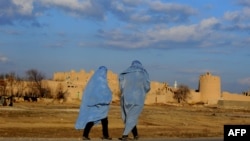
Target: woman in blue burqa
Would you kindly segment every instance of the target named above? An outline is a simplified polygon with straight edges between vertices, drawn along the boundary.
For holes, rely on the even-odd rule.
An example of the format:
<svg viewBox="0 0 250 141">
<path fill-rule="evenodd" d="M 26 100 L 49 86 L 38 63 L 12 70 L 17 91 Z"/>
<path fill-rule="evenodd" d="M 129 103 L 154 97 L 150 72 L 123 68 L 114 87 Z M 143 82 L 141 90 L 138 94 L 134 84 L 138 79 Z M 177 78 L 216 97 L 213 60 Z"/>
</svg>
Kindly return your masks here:
<svg viewBox="0 0 250 141">
<path fill-rule="evenodd" d="M 76 129 L 84 129 L 83 134 L 83 140 L 90 140 L 89 135 L 89 133 L 92 127 L 97 124 L 102 123 L 102 127 L 103 137 L 101 138 L 110 140 L 113 139 L 109 137 L 108 128 L 108 114 L 110 106 L 110 104 L 112 100 L 112 93 L 108 85 L 107 78 L 107 68 L 104 66 L 100 66 L 95 72 L 88 82 L 86 86 L 83 94 L 79 113 L 75 126 Z"/>
<path fill-rule="evenodd" d="M 134 60 L 131 66 L 121 73 L 120 72 L 119 78 L 119 82 L 121 94 L 121 100 L 120 98 L 121 108 L 121 113 L 123 121 L 125 125 L 125 126 L 122 137 L 118 139 L 123 140 L 128 140 L 128 135 L 132 130 L 132 133 L 134 137 L 134 139 L 139 139 L 138 134 L 136 124 L 137 126 L 138 119 L 143 109 L 144 105 L 145 98 L 150 89 L 150 83 L 149 76 L 147 72 L 142 65 L 140 61 L 136 60 Z"/>
</svg>

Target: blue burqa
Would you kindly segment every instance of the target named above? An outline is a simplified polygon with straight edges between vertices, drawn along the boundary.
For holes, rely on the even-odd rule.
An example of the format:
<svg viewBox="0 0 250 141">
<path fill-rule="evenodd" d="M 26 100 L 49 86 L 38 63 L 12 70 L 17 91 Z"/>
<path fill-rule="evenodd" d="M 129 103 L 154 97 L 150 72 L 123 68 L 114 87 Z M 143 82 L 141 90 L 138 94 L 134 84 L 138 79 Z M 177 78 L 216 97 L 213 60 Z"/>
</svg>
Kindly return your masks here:
<svg viewBox="0 0 250 141">
<path fill-rule="evenodd" d="M 108 116 L 108 112 L 110 107 L 110 103 L 112 99 L 112 93 L 108 85 L 107 78 L 107 69 L 105 66 L 101 66 L 95 72 L 91 78 L 88 82 L 87 86 L 86 86 L 83 94 L 78 117 L 74 127 L 77 129 L 84 129 L 87 123 L 90 122 L 94 122 L 94 124 L 100 123 L 101 119 L 102 119 Z"/>
<path fill-rule="evenodd" d="M 139 61 L 135 60 L 130 67 L 121 73 L 120 72 L 119 78 L 119 82 L 121 93 L 121 113 L 123 121 L 125 125 L 123 135 L 128 135 L 129 133 L 132 129 L 137 123 L 138 122 L 138 118 L 143 109 L 144 105 L 145 98 L 147 93 L 150 89 L 150 83 L 149 76 L 147 72 Z"/>
</svg>

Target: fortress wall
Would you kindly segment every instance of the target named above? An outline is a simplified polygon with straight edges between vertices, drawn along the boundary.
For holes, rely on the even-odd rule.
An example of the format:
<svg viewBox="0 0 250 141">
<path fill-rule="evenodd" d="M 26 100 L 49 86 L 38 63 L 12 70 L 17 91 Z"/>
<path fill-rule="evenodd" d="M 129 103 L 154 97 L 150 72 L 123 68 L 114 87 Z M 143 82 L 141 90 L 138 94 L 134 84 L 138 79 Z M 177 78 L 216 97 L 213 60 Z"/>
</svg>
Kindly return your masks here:
<svg viewBox="0 0 250 141">
<path fill-rule="evenodd" d="M 80 72 L 76 72 L 73 70 L 69 72 L 58 72 L 54 73 L 53 80 L 43 80 L 42 82 L 43 88 L 49 88 L 54 98 L 58 92 L 59 86 L 64 91 L 68 91 L 68 94 L 66 98 L 67 101 L 77 100 L 77 101 L 82 99 L 82 95 L 85 88 L 89 80 L 94 73 L 94 71 L 86 72 L 82 69 Z M 202 102 L 206 104 L 217 104 L 218 100 L 231 101 L 250 101 L 250 96 L 248 96 L 226 92 L 221 93 L 221 86 L 220 77 L 214 76 L 209 73 L 200 76 L 199 85 L 199 93 L 191 89 L 191 98 L 186 100 L 189 103 L 198 103 Z M 155 81 L 151 81 L 150 86 L 151 84 L 151 89 L 146 96 L 145 104 L 162 103 L 168 103 L 177 102 L 173 98 L 173 94 L 174 88 L 165 83 Z M 112 101 L 119 101 L 120 97 L 120 91 L 119 86 L 118 75 L 109 70 L 107 75 L 108 79 L 108 84 L 111 90 L 113 95 L 112 97 Z M 11 95 L 11 92 L 20 93 L 24 95 L 32 92 L 36 94 L 37 92 L 32 91 L 30 86 L 30 82 L 23 81 L 24 83 L 14 86 L 13 90 L 11 87 L 7 87 L 7 95 Z"/>
<path fill-rule="evenodd" d="M 166 95 L 155 95 L 155 103 L 166 103 L 167 99 Z"/>
<path fill-rule="evenodd" d="M 54 73 L 53 81 L 54 80 L 56 80 L 54 84 L 51 82 L 48 84 L 52 87 L 52 91 L 53 95 L 56 95 L 57 92 L 56 91 L 57 86 L 60 82 L 63 86 L 63 89 L 68 90 L 67 101 L 79 99 L 77 100 L 81 100 L 83 92 L 89 80 L 94 73 L 94 71 L 93 70 L 88 73 L 83 70 L 79 71 L 81 72 L 76 72 L 73 70 L 69 71 L 71 72 L 62 72 Z M 112 71 L 108 71 L 107 74 L 108 84 L 113 94 L 113 101 L 117 101 L 119 98 L 120 91 L 119 88 L 118 78 L 117 74 L 113 73 Z"/>
<path fill-rule="evenodd" d="M 66 91 L 68 92 L 66 96 L 67 96 L 66 99 L 69 100 L 74 99 L 72 100 L 77 99 L 81 99 L 83 86 L 69 87 L 68 86 L 66 82 L 64 81 L 58 81 L 60 82 L 56 81 L 45 80 L 41 82 L 43 83 L 42 84 L 44 88 L 49 88 L 53 97 L 57 97 L 56 96 L 59 91 L 60 90 L 64 92 Z"/>
<path fill-rule="evenodd" d="M 175 100 L 173 98 L 173 94 L 170 90 L 168 86 L 169 85 L 165 83 L 155 82 L 157 81 L 152 81 L 150 84 L 151 89 L 150 90 L 146 96 L 145 103 L 146 104 L 163 103 L 171 102 L 175 102 Z"/>
<path fill-rule="evenodd" d="M 175 102 L 177 101 L 173 99 L 173 94 L 164 94 L 160 95 L 154 94 L 150 93 L 152 94 L 148 94 L 146 95 L 145 104 L 151 104 L 162 103 L 162 104 L 170 102 L 171 103 Z"/>
<path fill-rule="evenodd" d="M 153 80 L 150 84 L 151 89 L 150 90 L 147 94 L 145 100 L 145 104 L 152 104 L 156 103 L 156 94 L 158 89 L 155 88 L 158 88 L 162 85 L 159 83 L 154 81 Z"/>
<path fill-rule="evenodd" d="M 218 105 L 223 107 L 226 108 L 239 108 L 250 109 L 250 101 L 244 101 L 230 100 L 219 100 L 218 103 Z"/>
<path fill-rule="evenodd" d="M 223 92 L 222 94 L 222 98 L 223 100 L 227 100 L 242 101 L 250 101 L 250 96 L 248 96 L 237 94 L 232 94 L 227 92 Z"/>
<path fill-rule="evenodd" d="M 72 89 L 67 97 L 67 101 L 72 100 L 81 100 L 82 99 L 82 95 L 83 93 L 82 88 L 69 88 Z"/>
<path fill-rule="evenodd" d="M 63 86 L 63 90 L 68 90 L 67 101 L 76 100 L 76 99 L 81 100 L 83 92 L 89 80 L 94 72 L 94 71 L 89 72 L 91 73 L 87 73 L 83 70 L 79 72 L 76 72 L 73 70 L 69 72 L 62 72 L 54 73 L 54 81 L 46 81 L 47 85 L 51 87 L 51 91 L 55 97 L 58 90 L 57 91 L 59 83 Z M 166 83 L 162 83 L 154 81 L 153 81 L 149 84 L 151 85 L 151 89 L 146 96 L 145 103 L 150 104 L 155 103 L 159 103 L 176 102 L 173 98 L 173 93 L 171 93 Z M 111 90 L 113 95 L 112 97 L 112 101 L 118 101 L 120 98 L 120 93 L 118 75 L 109 70 L 107 74 L 108 84 Z"/>
<path fill-rule="evenodd" d="M 58 72 L 54 73 L 53 78 L 54 81 L 76 81 L 83 82 L 83 81 L 87 82 L 94 72 L 92 69 L 90 72 L 85 72 L 85 70 L 81 70 L 78 72 L 74 71 L 76 70 L 72 70 L 68 72 Z"/>
<path fill-rule="evenodd" d="M 151 95 L 146 95 L 145 104 L 155 104 L 157 100 L 156 97 L 156 95 L 150 94 Z"/>
<path fill-rule="evenodd" d="M 187 102 L 191 104 L 193 104 L 197 103 L 202 102 L 201 99 L 201 94 L 198 92 L 193 91 L 195 90 L 191 90 L 190 93 L 190 98 L 187 99 Z"/>
<path fill-rule="evenodd" d="M 65 79 L 65 73 L 63 72 L 57 72 L 53 74 L 53 80 L 56 81 L 61 81 Z"/>
<path fill-rule="evenodd" d="M 214 76 L 210 73 L 209 72 L 205 74 L 200 76 L 199 85 L 199 90 L 201 94 L 201 99 L 204 103 L 209 104 L 216 104 L 220 98 L 221 96 L 221 84 L 220 77 L 216 76 Z"/>
<path fill-rule="evenodd" d="M 44 88 L 48 88 L 50 91 L 53 97 L 56 95 L 57 86 L 59 83 L 55 81 L 47 80 L 42 80 L 42 87 Z"/>
<path fill-rule="evenodd" d="M 191 98 L 186 101 L 189 103 L 198 103 L 202 102 L 206 104 L 217 104 L 218 100 L 222 98 L 225 100 L 249 101 L 250 101 L 250 96 L 236 95 L 224 92 L 221 95 L 221 86 L 220 77 L 214 76 L 210 73 L 205 74 L 200 76 L 199 85 L 199 93 L 191 89 Z M 82 92 L 83 92 L 86 85 L 89 80 L 94 72 L 95 71 L 85 72 L 83 69 L 79 72 L 72 71 L 68 72 L 63 72 L 55 73 L 54 79 L 59 79 L 62 81 L 55 81 L 48 84 L 52 88 L 54 93 L 56 93 L 57 84 L 62 83 L 65 89 L 68 89 L 69 94 L 67 100 L 77 99 L 81 100 L 82 96 Z M 173 98 L 173 91 L 174 89 L 170 87 L 167 83 L 163 83 L 155 81 L 151 81 L 151 89 L 146 96 L 145 103 L 146 104 L 162 103 L 166 103 L 177 102 Z M 120 93 L 118 75 L 109 70 L 107 75 L 108 79 L 108 84 L 113 94 L 112 101 L 119 101 Z M 70 76 L 70 79 L 66 80 L 66 76 Z M 71 83 L 65 83 L 69 81 Z"/>
<path fill-rule="evenodd" d="M 107 74 L 108 84 L 111 90 L 113 95 L 112 96 L 112 101 L 119 101 L 120 97 L 120 92 L 119 85 L 118 80 L 119 82 L 118 77 L 118 75 L 109 70 Z"/>
</svg>

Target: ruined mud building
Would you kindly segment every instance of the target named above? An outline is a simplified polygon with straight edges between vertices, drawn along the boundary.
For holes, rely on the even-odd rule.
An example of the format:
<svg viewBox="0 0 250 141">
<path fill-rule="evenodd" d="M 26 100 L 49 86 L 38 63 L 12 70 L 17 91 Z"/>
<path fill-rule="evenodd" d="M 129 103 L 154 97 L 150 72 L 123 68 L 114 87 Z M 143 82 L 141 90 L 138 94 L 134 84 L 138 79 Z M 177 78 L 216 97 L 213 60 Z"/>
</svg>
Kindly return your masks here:
<svg viewBox="0 0 250 141">
<path fill-rule="evenodd" d="M 199 78 L 198 90 L 191 89 L 190 97 L 187 102 L 191 104 L 200 103 L 211 105 L 220 103 L 225 105 L 225 101 L 231 101 L 250 102 L 250 97 L 242 94 L 234 94 L 227 92 L 221 92 L 221 81 L 219 76 L 215 76 L 208 72 L 201 75 Z M 44 84 L 48 85 L 52 88 L 52 92 L 56 93 L 56 89 L 60 86 L 58 85 L 63 86 L 63 89 L 67 89 L 68 94 L 67 97 L 67 101 L 77 100 L 81 100 L 82 93 L 89 79 L 93 75 L 94 71 L 87 72 L 83 70 L 77 72 L 73 70 L 69 72 L 56 72 L 53 76 L 53 80 L 45 80 Z M 145 104 L 166 103 L 176 103 L 176 99 L 173 99 L 174 92 L 176 88 L 176 83 L 174 87 L 167 84 L 169 83 L 164 83 L 153 81 L 151 83 L 151 89 L 147 95 L 146 99 Z M 109 70 L 107 75 L 109 85 L 113 93 L 113 101 L 119 100 L 120 91 L 119 90 L 118 75 Z M 223 101 L 223 103 L 220 102 Z"/>
</svg>

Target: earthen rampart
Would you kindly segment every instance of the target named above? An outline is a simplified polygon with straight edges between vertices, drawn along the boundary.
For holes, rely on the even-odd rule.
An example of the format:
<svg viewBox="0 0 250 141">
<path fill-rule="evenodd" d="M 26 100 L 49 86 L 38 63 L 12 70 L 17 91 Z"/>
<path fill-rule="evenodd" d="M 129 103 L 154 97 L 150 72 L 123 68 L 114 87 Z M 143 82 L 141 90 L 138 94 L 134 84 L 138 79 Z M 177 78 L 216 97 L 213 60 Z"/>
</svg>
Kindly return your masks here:
<svg viewBox="0 0 250 141">
<path fill-rule="evenodd" d="M 227 100 L 237 99 L 240 100 L 246 100 L 244 95 L 239 94 L 235 95 L 230 98 L 230 93 L 225 94 L 221 92 L 221 81 L 219 76 L 215 76 L 208 72 L 207 73 L 200 75 L 199 79 L 198 90 L 190 89 L 190 95 L 186 102 L 191 103 L 202 103 L 210 105 L 213 104 L 217 104 L 219 100 L 223 100 L 223 96 Z M 83 70 L 79 72 L 72 71 L 67 73 L 64 72 L 56 73 L 55 72 L 54 81 L 61 80 L 61 83 L 65 82 L 66 80 L 61 78 L 68 78 L 67 81 L 70 81 L 71 83 L 67 82 L 65 87 L 69 89 L 69 93 L 68 100 L 75 99 L 81 99 L 82 93 L 89 79 L 94 72 L 92 71 L 89 73 Z M 170 86 L 167 82 L 163 83 L 155 81 L 151 81 L 151 89 L 147 95 L 146 98 L 145 104 L 168 103 L 174 103 L 177 101 L 173 97 L 176 86 Z M 120 92 L 119 88 L 118 75 L 112 72 L 113 71 L 108 71 L 108 82 L 111 89 L 113 93 L 113 101 L 119 101 Z M 70 78 L 79 78 L 73 81 L 67 77 L 68 76 L 72 76 Z M 77 85 L 75 87 L 70 87 L 66 85 L 71 84 Z M 249 99 L 250 102 L 250 96 Z"/>
<path fill-rule="evenodd" d="M 77 100 L 81 100 L 83 92 L 89 80 L 94 73 L 94 71 L 86 72 L 85 70 L 81 70 L 78 72 L 72 70 L 68 72 L 58 72 L 54 73 L 52 80 L 42 80 L 42 88 L 49 88 L 50 92 L 54 98 L 60 90 L 66 93 L 66 101 L 71 102 Z M 221 92 L 221 81 L 219 76 L 215 76 L 208 72 L 207 73 L 200 75 L 199 79 L 198 90 L 190 89 L 190 95 L 186 101 L 191 104 L 201 103 L 210 105 L 217 104 L 219 100 L 230 101 L 250 101 L 250 97 L 242 94 L 234 94 L 227 92 Z M 151 89 L 148 93 L 146 97 L 145 104 L 170 103 L 176 103 L 178 102 L 173 98 L 175 90 L 179 87 L 176 87 L 177 83 L 175 83 L 175 86 L 170 86 L 167 82 L 163 82 L 151 81 Z M 109 86 L 113 94 L 113 97 L 112 101 L 119 101 L 120 93 L 119 86 L 118 75 L 109 70 L 107 76 Z M 28 94 L 31 92 L 35 92 L 30 88 L 28 82 L 24 83 L 23 82 L 23 86 L 16 86 L 14 90 L 16 94 L 20 91 Z"/>
</svg>

